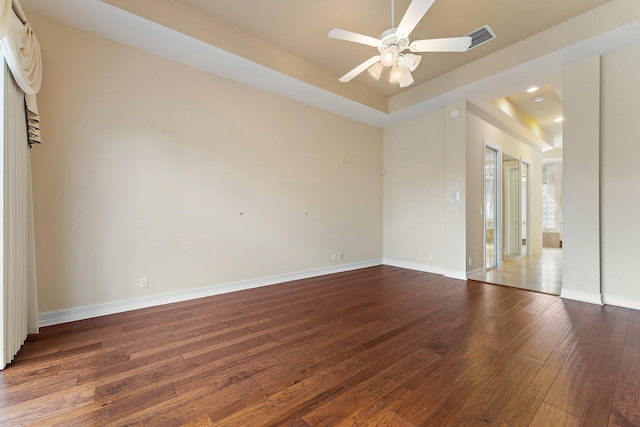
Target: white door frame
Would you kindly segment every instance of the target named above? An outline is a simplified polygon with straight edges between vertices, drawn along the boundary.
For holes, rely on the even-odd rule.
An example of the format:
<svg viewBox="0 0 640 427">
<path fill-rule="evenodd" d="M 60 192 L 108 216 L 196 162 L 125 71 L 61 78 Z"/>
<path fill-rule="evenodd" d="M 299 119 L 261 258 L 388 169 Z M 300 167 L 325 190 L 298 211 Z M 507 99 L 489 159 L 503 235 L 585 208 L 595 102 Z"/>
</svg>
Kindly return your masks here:
<svg viewBox="0 0 640 427">
<path fill-rule="evenodd" d="M 532 253 L 531 244 L 531 169 L 532 161 L 524 157 L 520 158 L 521 167 L 521 171 L 525 170 L 523 165 L 527 165 L 526 194 L 526 212 L 521 212 L 521 217 L 525 218 L 526 230 L 526 236 L 527 242 L 526 249 L 526 253 L 520 255 L 527 257 L 530 257 Z M 522 231 L 520 234 L 522 235 Z"/>
<path fill-rule="evenodd" d="M 518 160 L 508 161 L 509 165 L 503 165 L 504 175 L 507 182 L 506 192 L 502 196 L 506 198 L 505 202 L 506 210 L 505 215 L 507 218 L 502 218 L 505 225 L 505 255 L 510 256 L 521 256 L 521 229 L 520 224 L 522 216 L 520 211 L 521 201 L 521 166 Z"/>
<path fill-rule="evenodd" d="M 496 197 L 494 209 L 495 213 L 494 234 L 494 251 L 496 259 L 496 268 L 502 267 L 502 233 L 501 229 L 502 225 L 502 147 L 485 138 L 483 152 L 483 174 L 482 178 L 483 184 L 483 270 L 487 272 L 486 237 L 487 203 L 484 185 L 486 170 L 486 163 L 485 154 L 487 148 L 496 152 L 495 178 L 496 182 Z"/>
</svg>

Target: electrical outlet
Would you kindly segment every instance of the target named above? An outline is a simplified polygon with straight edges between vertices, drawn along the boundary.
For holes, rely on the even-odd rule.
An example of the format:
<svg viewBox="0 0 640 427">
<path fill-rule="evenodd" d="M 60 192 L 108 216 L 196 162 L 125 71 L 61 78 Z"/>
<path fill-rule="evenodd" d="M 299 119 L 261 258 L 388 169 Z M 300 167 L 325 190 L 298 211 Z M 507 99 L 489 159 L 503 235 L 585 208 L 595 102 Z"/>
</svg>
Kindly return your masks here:
<svg viewBox="0 0 640 427">
<path fill-rule="evenodd" d="M 147 288 L 148 286 L 148 279 L 147 277 L 143 277 L 141 278 L 140 279 L 140 288 Z"/>
<path fill-rule="evenodd" d="M 468 265 L 471 266 L 472 266 L 472 259 L 470 256 L 468 259 Z"/>
<path fill-rule="evenodd" d="M 335 253 L 331 255 L 331 257 L 332 261 L 336 261 L 337 260 L 337 256 Z"/>
</svg>

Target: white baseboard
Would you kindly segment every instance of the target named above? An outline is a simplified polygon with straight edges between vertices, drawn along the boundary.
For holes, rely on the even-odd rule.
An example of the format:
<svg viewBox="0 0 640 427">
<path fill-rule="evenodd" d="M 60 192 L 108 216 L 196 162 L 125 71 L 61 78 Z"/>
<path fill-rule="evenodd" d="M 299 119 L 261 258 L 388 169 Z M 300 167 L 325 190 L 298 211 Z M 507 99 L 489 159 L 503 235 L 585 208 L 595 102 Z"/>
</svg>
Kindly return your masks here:
<svg viewBox="0 0 640 427">
<path fill-rule="evenodd" d="M 473 270 L 472 271 L 468 271 L 466 274 L 467 277 L 474 275 L 480 274 L 485 272 L 483 267 L 479 269 Z"/>
<path fill-rule="evenodd" d="M 436 274 L 444 276 L 450 278 L 461 280 L 467 280 L 467 273 L 449 270 L 439 267 L 429 265 L 410 262 L 399 260 L 391 259 L 383 258 L 383 264 L 386 265 L 418 271 Z"/>
<path fill-rule="evenodd" d="M 445 277 L 461 280 L 466 281 L 467 279 L 467 273 L 464 271 L 460 271 L 446 270 L 444 274 Z"/>
<path fill-rule="evenodd" d="M 63 310 L 41 313 L 39 315 L 39 326 L 41 327 L 123 312 L 205 297 L 292 281 L 354 270 L 381 265 L 383 261 L 378 259 L 349 264 L 345 264 L 274 276 L 239 282 L 223 284 L 201 288 L 154 296 L 74 308 Z"/>
<path fill-rule="evenodd" d="M 441 275 L 445 275 L 445 270 L 441 268 L 429 265 L 422 264 L 392 259 L 383 258 L 383 264 L 386 265 L 402 268 Z"/>
<path fill-rule="evenodd" d="M 602 294 L 602 299 L 604 304 L 617 306 L 636 310 L 640 310 L 640 300 L 632 298 L 608 294 Z"/>
<path fill-rule="evenodd" d="M 281 283 L 360 269 L 384 264 L 392 266 L 441 275 L 447 277 L 466 281 L 467 273 L 463 272 L 450 271 L 439 267 L 390 259 L 383 260 L 372 260 L 304 271 L 239 282 L 225 284 L 148 297 L 81 307 L 43 313 L 39 313 L 39 326 L 43 327 L 63 323 L 161 305 L 249 289 Z M 640 310 L 640 300 L 608 294 L 600 294 L 564 289 L 559 297 L 599 305 L 605 304 Z"/>
<path fill-rule="evenodd" d="M 560 297 L 563 298 L 600 305 L 604 304 L 627 308 L 636 310 L 640 310 L 640 300 L 632 298 L 608 294 L 600 294 L 566 289 L 562 289 Z"/>
<path fill-rule="evenodd" d="M 599 293 L 595 293 L 573 290 L 562 288 L 560 298 L 568 299 L 583 302 L 599 305 L 603 305 L 602 295 Z"/>
</svg>

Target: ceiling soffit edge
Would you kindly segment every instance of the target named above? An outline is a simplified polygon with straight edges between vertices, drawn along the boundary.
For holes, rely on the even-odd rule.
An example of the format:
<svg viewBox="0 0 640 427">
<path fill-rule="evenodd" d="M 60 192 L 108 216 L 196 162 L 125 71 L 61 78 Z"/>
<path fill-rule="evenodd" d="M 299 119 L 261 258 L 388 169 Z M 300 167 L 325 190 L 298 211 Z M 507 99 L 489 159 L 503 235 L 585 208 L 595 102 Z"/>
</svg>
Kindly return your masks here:
<svg viewBox="0 0 640 427">
<path fill-rule="evenodd" d="M 488 112 L 471 102 L 467 102 L 467 111 L 499 129 L 516 139 L 537 149 L 541 149 L 543 151 L 552 149 L 552 146 L 517 121 L 512 119 L 498 108 L 498 107 L 494 105 L 495 111 Z M 502 120 L 496 117 L 496 111 L 509 119 L 506 120 Z"/>
<path fill-rule="evenodd" d="M 133 3 L 129 0 L 99 0 L 102 2 L 183 34 L 242 57 L 253 62 L 315 86 L 382 112 L 388 113 L 388 98 L 356 83 L 348 84 L 340 83 L 333 73 L 303 59 L 282 50 L 215 17 L 207 15 L 173 0 L 137 0 Z"/>
<path fill-rule="evenodd" d="M 546 132 L 545 131 L 538 122 L 528 115 L 514 104 L 511 101 L 507 96 L 493 101 L 493 104 L 497 107 L 513 120 L 523 127 L 527 129 L 541 139 L 551 146 L 553 146 L 553 137 Z"/>
<path fill-rule="evenodd" d="M 61 8 L 71 12 L 80 9 L 93 12 L 93 19 L 79 25 L 64 19 L 57 20 L 77 28 L 208 71 L 239 82 L 265 90 L 374 126 L 383 128 L 440 108 L 461 99 L 467 99 L 484 109 L 491 100 L 514 93 L 522 81 L 522 76 L 553 77 L 567 61 L 617 48 L 623 44 L 640 43 L 640 3 L 636 0 L 616 0 L 585 15 L 592 17 L 590 21 L 581 16 L 567 22 L 578 20 L 586 27 L 594 20 L 607 22 L 605 30 L 601 26 L 587 34 L 598 34 L 594 39 L 582 42 L 541 57 L 531 58 L 516 51 L 517 60 L 480 75 L 473 67 L 483 67 L 481 59 L 391 98 L 391 112 L 386 107 L 374 108 L 357 100 L 358 96 L 344 96 L 335 91 L 270 68 L 221 49 L 212 43 L 163 25 L 164 21 L 180 22 L 180 27 L 189 27 L 195 11 L 184 12 L 173 11 L 179 4 L 174 0 L 140 0 L 133 2 L 122 0 L 64 0 L 64 2 L 48 0 L 33 0 L 24 2 L 37 4 L 54 12 Z M 327 88 L 331 85 L 358 91 L 358 85 L 344 85 L 337 82 L 333 74 L 326 72 Z M 555 27 L 519 43 L 525 50 L 529 44 L 552 36 L 542 34 L 554 31 Z M 163 18 L 148 19 L 140 16 L 138 9 L 150 10 Z M 181 51 L 186 44 L 201 56 Z M 493 55 L 507 55 L 514 51 L 507 48 Z M 210 23 L 208 16 L 202 15 L 196 18 Z M 214 64 L 216 69 L 209 69 L 205 66 Z M 172 44 L 167 51 L 163 43 Z M 608 29 L 616 29 L 606 34 L 601 34 Z M 156 43 L 150 50 L 148 43 Z M 465 78 L 463 71 L 472 75 Z M 162 41 L 153 41 L 156 36 Z M 75 16 L 83 16 L 79 11 Z M 386 105 L 386 98 L 381 103 Z"/>
</svg>

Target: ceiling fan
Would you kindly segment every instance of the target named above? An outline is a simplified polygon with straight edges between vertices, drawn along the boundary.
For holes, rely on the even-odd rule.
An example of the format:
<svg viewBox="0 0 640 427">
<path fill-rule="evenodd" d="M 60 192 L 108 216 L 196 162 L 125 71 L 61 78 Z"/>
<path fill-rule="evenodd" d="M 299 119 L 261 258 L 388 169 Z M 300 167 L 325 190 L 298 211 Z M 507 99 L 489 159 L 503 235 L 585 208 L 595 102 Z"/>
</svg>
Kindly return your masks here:
<svg viewBox="0 0 640 427">
<path fill-rule="evenodd" d="M 348 82 L 361 73 L 366 69 L 374 78 L 379 79 L 384 67 L 391 67 L 390 82 L 397 83 L 403 88 L 411 85 L 414 81 L 411 72 L 415 70 L 423 57 L 414 53 L 433 52 L 464 52 L 470 47 L 472 40 L 470 36 L 463 37 L 445 38 L 410 41 L 409 35 L 436 0 L 412 0 L 399 25 L 394 28 L 394 0 L 392 0 L 391 18 L 393 27 L 383 32 L 377 39 L 372 37 L 337 28 L 329 31 L 329 37 L 376 47 L 380 54 L 373 56 L 340 78 L 340 82 Z M 403 53 L 407 48 L 412 53 Z"/>
</svg>

